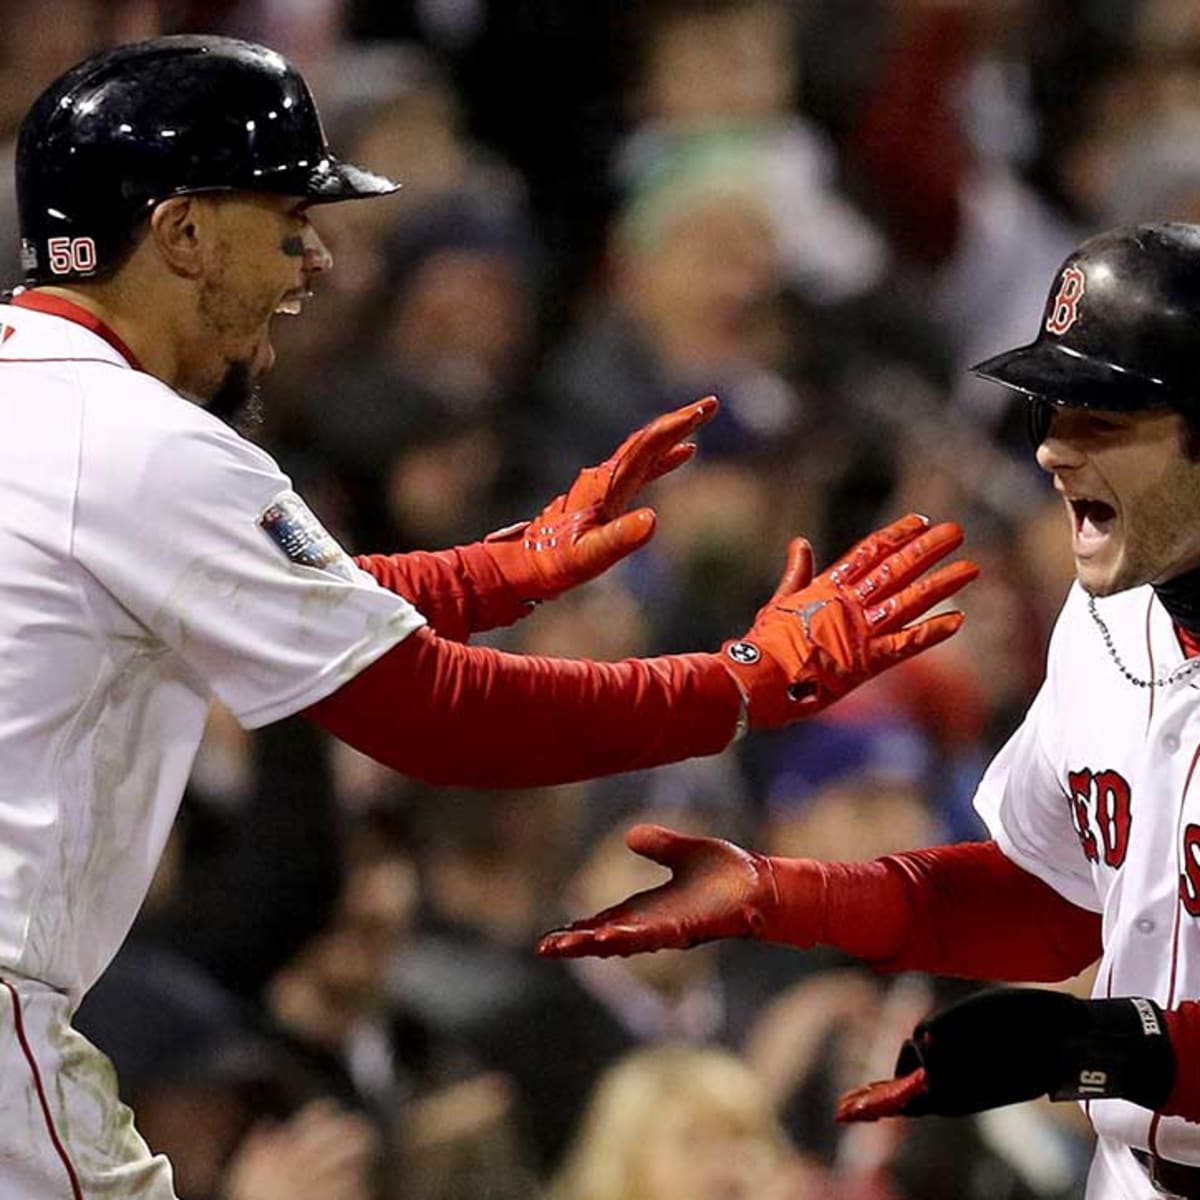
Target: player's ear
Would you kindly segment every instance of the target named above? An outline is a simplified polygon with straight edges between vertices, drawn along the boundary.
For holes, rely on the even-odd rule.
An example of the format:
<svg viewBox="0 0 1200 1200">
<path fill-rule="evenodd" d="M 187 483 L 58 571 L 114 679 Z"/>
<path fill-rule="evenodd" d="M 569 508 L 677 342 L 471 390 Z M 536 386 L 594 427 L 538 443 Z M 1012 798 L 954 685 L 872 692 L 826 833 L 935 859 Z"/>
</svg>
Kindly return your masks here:
<svg viewBox="0 0 1200 1200">
<path fill-rule="evenodd" d="M 206 246 L 211 220 L 201 197 L 184 195 L 170 198 L 156 205 L 150 217 L 150 236 L 162 260 L 173 273 L 189 278 L 195 278 L 203 273 L 206 257 Z"/>
</svg>

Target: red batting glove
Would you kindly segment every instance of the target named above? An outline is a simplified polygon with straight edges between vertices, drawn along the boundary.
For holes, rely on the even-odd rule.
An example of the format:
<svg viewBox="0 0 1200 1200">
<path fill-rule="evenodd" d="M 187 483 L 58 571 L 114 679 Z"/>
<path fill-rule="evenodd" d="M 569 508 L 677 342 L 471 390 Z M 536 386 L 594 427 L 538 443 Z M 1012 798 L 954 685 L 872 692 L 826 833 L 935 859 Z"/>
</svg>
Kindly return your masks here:
<svg viewBox="0 0 1200 1200">
<path fill-rule="evenodd" d="M 724 644 L 722 662 L 735 678 L 746 702 L 750 728 L 776 728 L 816 713 L 882 671 L 951 637 L 961 625 L 963 614 L 952 612 L 907 625 L 973 580 L 979 569 L 969 561 L 950 564 L 921 579 L 925 572 L 961 544 L 964 533 L 955 522 L 930 526 L 928 519 L 912 513 L 865 538 L 832 567 L 813 581 L 811 547 L 801 537 L 791 542 L 787 567 L 778 588 L 745 637 Z"/>
<path fill-rule="evenodd" d="M 535 519 L 492 533 L 480 544 L 515 594 L 527 604 L 550 599 L 599 575 L 649 540 L 655 529 L 656 514 L 648 506 L 626 513 L 629 502 L 648 483 L 680 467 L 694 456 L 695 446 L 683 440 L 709 421 L 719 408 L 716 398 L 709 397 L 657 418 L 628 437 L 607 461 L 582 471 L 569 490 L 549 503 Z"/>
<path fill-rule="evenodd" d="M 716 938 L 750 936 L 771 940 L 781 921 L 780 889 L 772 859 L 720 839 L 680 834 L 659 825 L 634 825 L 625 838 L 631 850 L 672 870 L 672 878 L 662 885 L 640 892 L 619 904 L 543 936 L 536 950 L 543 957 L 566 957 L 627 955 L 661 949 L 681 949 Z M 787 908 L 788 938 L 793 944 L 813 943 L 817 935 L 817 922 L 824 910 L 824 876 L 816 863 L 811 873 L 789 875 Z M 806 911 L 814 916 L 812 935 L 806 939 L 797 925 Z M 811 898 L 806 902 L 800 890 L 807 890 L 811 881 Z"/>
<path fill-rule="evenodd" d="M 873 1122 L 886 1117 L 908 1115 L 913 1102 L 926 1095 L 928 1091 L 927 1071 L 922 1067 L 902 1077 L 870 1083 L 846 1093 L 839 1102 L 835 1115 L 836 1123 Z"/>
</svg>

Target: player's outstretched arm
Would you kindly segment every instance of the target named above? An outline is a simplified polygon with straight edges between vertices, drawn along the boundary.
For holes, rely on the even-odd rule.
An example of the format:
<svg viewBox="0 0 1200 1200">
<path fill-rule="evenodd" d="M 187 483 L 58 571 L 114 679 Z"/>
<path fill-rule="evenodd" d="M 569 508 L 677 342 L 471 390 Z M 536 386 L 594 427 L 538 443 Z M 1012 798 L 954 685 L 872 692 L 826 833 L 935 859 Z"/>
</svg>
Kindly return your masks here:
<svg viewBox="0 0 1200 1200">
<path fill-rule="evenodd" d="M 961 562 L 920 577 L 960 543 L 961 531 L 951 524 L 931 528 L 925 517 L 909 516 L 870 536 L 828 573 L 811 582 L 807 543 L 795 542 L 783 582 L 748 634 L 721 653 L 697 653 L 606 663 L 515 655 L 449 641 L 424 628 L 416 631 L 305 714 L 352 746 L 407 775 L 432 783 L 498 787 L 545 786 L 653 766 L 725 750 L 741 728 L 771 728 L 804 718 L 891 665 L 950 636 L 960 625 L 961 614 L 945 614 L 902 627 L 975 577 L 974 566 Z"/>
<path fill-rule="evenodd" d="M 894 1078 L 857 1088 L 842 1098 L 836 1117 L 841 1122 L 871 1121 L 890 1116 L 965 1115 L 1047 1095 L 1053 1100 L 1097 1100 L 1120 1097 L 1150 1110 L 1200 1120 L 1200 1087 L 1186 1053 L 1195 1049 L 1200 1025 L 1200 1005 L 1190 1002 L 1165 1012 L 1148 998 L 1085 1000 L 1054 991 L 1025 988 L 992 990 L 972 996 L 920 1022 L 901 1050 Z"/>
<path fill-rule="evenodd" d="M 673 872 L 669 881 L 544 936 L 537 949 L 545 957 L 611 956 L 681 948 L 724 937 L 747 937 L 799 947 L 825 944 L 857 956 L 883 971 L 919 970 L 968 978 L 1044 981 L 1067 979 L 1095 960 L 1102 950 L 1100 914 L 1078 908 L 1005 856 L 995 842 L 965 843 L 897 854 L 869 862 L 829 862 L 762 855 L 719 839 L 685 835 L 657 825 L 637 825 L 627 833 L 630 849 Z"/>
<path fill-rule="evenodd" d="M 355 561 L 386 587 L 412 601 L 440 636 L 463 642 L 472 633 L 510 624 L 539 604 L 596 577 L 647 542 L 653 534 L 657 517 L 650 507 L 629 508 L 646 484 L 679 468 L 694 457 L 696 446 L 686 440 L 715 415 L 719 402 L 712 396 L 658 417 L 630 435 L 604 463 L 582 470 L 568 491 L 552 500 L 536 517 L 495 532 L 480 542 L 443 551 L 361 556 Z"/>
</svg>

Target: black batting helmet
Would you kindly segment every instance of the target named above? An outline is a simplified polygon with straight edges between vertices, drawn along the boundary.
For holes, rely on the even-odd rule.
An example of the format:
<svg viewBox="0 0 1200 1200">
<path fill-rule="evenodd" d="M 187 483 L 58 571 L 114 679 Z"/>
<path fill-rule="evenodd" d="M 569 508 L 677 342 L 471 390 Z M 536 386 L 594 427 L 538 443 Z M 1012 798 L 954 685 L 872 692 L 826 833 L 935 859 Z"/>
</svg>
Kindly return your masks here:
<svg viewBox="0 0 1200 1200">
<path fill-rule="evenodd" d="M 91 57 L 56 80 L 35 102 L 21 126 L 17 152 L 17 186 L 23 271 L 27 285 L 100 277 L 118 266 L 136 230 L 161 200 L 186 193 L 240 190 L 298 196 L 320 203 L 387 194 L 399 187 L 393 181 L 337 159 L 329 152 L 314 100 L 303 78 L 281 55 L 261 45 L 215 36 L 169 36 L 119 47 Z"/>
<path fill-rule="evenodd" d="M 1125 411 L 1169 407 L 1191 417 L 1200 417 L 1200 224 L 1162 223 L 1120 228 L 1088 239 L 1063 262 L 1050 291 L 1037 336 L 1032 343 L 996 356 L 971 368 L 974 374 L 1000 383 L 1031 398 L 1031 431 L 1038 442 L 1047 431 L 1051 406 Z"/>
</svg>

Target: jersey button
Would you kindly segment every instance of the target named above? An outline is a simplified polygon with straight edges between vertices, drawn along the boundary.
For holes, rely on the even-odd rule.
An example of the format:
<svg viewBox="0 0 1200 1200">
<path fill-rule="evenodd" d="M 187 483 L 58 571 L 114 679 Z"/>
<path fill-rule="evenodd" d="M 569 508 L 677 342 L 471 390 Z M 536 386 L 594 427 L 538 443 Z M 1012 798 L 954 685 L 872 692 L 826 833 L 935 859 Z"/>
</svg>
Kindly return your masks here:
<svg viewBox="0 0 1200 1200">
<path fill-rule="evenodd" d="M 1180 739 L 1177 735 L 1168 733 L 1162 738 L 1162 745 L 1168 752 L 1173 753 L 1179 749 L 1180 745 Z"/>
<path fill-rule="evenodd" d="M 1156 923 L 1151 917 L 1140 917 L 1135 922 L 1135 927 L 1141 934 L 1150 934 L 1156 929 Z"/>
</svg>

